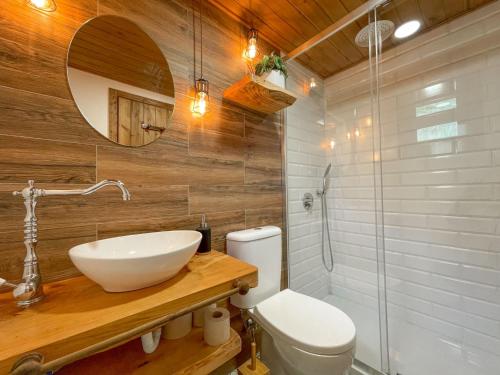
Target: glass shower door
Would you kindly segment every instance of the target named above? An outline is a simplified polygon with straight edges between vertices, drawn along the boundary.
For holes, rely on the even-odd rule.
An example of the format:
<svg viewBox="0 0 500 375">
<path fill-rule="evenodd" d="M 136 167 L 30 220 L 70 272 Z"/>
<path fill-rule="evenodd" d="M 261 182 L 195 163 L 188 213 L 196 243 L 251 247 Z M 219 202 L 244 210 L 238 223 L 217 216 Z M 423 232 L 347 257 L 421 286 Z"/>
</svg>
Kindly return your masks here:
<svg viewBox="0 0 500 375">
<path fill-rule="evenodd" d="M 327 159 L 333 164 L 332 193 L 329 197 L 329 211 L 333 224 L 331 230 L 334 241 L 335 267 L 330 276 L 330 294 L 327 300 L 348 314 L 354 321 L 357 331 L 356 359 L 374 369 L 388 372 L 387 335 L 385 293 L 385 285 L 382 183 L 380 166 L 379 69 L 381 50 L 381 36 L 376 30 L 377 14 L 374 10 L 365 19 L 363 25 L 371 24 L 371 28 L 365 29 L 365 42 L 368 61 L 357 69 L 338 74 L 327 80 L 325 89 L 326 103 L 326 119 L 325 136 L 330 146 L 326 153 Z"/>
<path fill-rule="evenodd" d="M 357 332 L 356 347 L 356 359 L 379 371 L 388 371 L 387 330 L 386 322 L 382 200 L 380 164 L 380 144 L 378 90 L 378 69 L 381 51 L 380 36 L 368 30 L 365 39 L 364 54 L 368 57 L 362 68 L 353 72 L 342 72 L 324 81 L 316 77 L 317 87 L 310 89 L 308 83 L 312 73 L 294 62 L 289 64 L 290 72 L 286 87 L 298 94 L 298 101 L 287 110 L 286 141 L 287 153 L 287 176 L 289 285 L 292 289 L 321 299 L 337 307 L 349 315 L 355 324 Z M 376 11 L 350 25 L 358 30 L 376 20 Z M 328 178 L 324 204 L 318 190 L 323 190 L 323 178 Z M 330 240 L 321 230 L 326 230 L 325 208 L 328 216 Z M 310 209 L 304 208 L 304 200 L 314 201 Z M 333 255 L 333 270 L 329 271 L 331 263 L 330 243 Z M 352 82 L 357 82 L 356 88 L 352 86 Z M 326 174 L 329 164 L 331 170 Z"/>
<path fill-rule="evenodd" d="M 498 373 L 500 363 L 500 99 L 500 1 L 494 1 L 406 42 L 391 42 L 392 48 L 381 55 L 384 36 L 375 25 L 365 51 L 368 61 L 323 80 L 320 90 L 300 94 L 298 107 L 289 111 L 287 143 L 290 287 L 322 299 L 346 312 L 355 323 L 357 330 L 356 359 L 377 370 L 392 374 L 489 375 Z M 334 265 L 333 272 L 328 272 L 322 264 L 321 206 L 316 195 L 326 167 L 332 163 L 327 201 Z M 398 22 L 418 16 L 408 0 L 394 0 L 351 26 L 357 30 L 372 22 L 401 18 Z M 300 69 L 290 75 L 296 87 L 303 87 L 311 73 Z M 307 191 L 316 199 L 310 212 L 304 211 L 301 199 Z M 317 103 L 324 100 L 323 112 Z"/>
<path fill-rule="evenodd" d="M 380 94 L 384 224 L 391 373 L 406 375 L 434 374 L 447 375 L 491 375 L 500 373 L 500 84 L 500 1 L 495 1 L 394 48 L 380 66 L 382 83 Z M 405 6 L 405 1 L 393 1 L 395 11 Z"/>
</svg>

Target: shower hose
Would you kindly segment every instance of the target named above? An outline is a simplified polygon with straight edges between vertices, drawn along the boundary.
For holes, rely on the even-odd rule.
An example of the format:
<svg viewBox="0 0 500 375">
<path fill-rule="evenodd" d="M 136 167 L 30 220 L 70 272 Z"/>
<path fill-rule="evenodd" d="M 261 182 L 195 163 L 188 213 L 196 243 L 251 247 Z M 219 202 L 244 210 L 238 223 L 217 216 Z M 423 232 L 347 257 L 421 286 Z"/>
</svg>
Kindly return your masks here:
<svg viewBox="0 0 500 375">
<path fill-rule="evenodd" d="M 334 267 L 333 251 L 331 243 L 329 223 L 328 217 L 327 202 L 326 191 L 323 191 L 321 195 L 322 215 L 322 261 L 324 266 L 328 272 L 332 272 Z M 328 242 L 328 258 L 326 255 L 327 251 L 325 251 L 325 228 L 326 230 L 326 235 Z"/>
</svg>

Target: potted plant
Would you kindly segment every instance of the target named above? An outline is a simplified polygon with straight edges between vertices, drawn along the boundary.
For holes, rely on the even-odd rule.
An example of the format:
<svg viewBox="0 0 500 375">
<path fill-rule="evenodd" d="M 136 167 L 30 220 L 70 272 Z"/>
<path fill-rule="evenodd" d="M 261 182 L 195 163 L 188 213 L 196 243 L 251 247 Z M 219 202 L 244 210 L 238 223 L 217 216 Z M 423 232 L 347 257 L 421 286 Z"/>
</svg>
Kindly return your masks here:
<svg viewBox="0 0 500 375">
<path fill-rule="evenodd" d="M 255 74 L 272 83 L 284 88 L 285 84 L 285 80 L 288 76 L 287 68 L 281 56 L 277 55 L 272 51 L 271 54 L 263 56 L 260 62 L 255 65 Z"/>
</svg>

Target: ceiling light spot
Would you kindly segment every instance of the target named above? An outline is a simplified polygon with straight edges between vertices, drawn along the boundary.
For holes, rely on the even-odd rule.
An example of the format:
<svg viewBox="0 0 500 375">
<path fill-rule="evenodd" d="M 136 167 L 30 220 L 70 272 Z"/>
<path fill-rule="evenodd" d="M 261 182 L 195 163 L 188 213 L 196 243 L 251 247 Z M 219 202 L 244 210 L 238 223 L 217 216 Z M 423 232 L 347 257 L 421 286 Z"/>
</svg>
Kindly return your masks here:
<svg viewBox="0 0 500 375">
<path fill-rule="evenodd" d="M 394 34 L 395 37 L 399 39 L 407 38 L 415 33 L 419 30 L 421 25 L 420 21 L 414 20 L 404 23 L 397 28 Z"/>
</svg>

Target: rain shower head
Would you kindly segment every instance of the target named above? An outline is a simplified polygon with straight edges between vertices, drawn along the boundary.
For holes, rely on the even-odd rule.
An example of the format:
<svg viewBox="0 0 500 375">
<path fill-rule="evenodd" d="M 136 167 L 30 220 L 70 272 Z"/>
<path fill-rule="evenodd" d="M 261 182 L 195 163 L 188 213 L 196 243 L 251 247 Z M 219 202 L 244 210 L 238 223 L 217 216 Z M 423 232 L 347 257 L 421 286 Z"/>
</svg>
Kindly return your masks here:
<svg viewBox="0 0 500 375">
<path fill-rule="evenodd" d="M 377 25 L 379 32 L 380 30 L 380 40 L 384 41 L 390 37 L 393 33 L 394 29 L 394 22 L 387 20 L 381 20 L 376 22 L 372 22 L 359 31 L 355 38 L 355 42 L 358 46 L 363 47 L 369 47 L 370 37 L 375 30 Z"/>
</svg>

